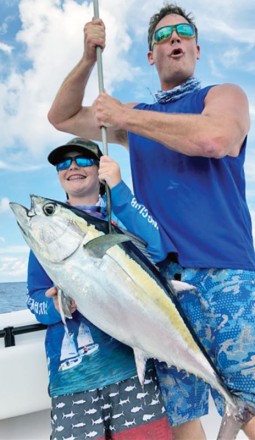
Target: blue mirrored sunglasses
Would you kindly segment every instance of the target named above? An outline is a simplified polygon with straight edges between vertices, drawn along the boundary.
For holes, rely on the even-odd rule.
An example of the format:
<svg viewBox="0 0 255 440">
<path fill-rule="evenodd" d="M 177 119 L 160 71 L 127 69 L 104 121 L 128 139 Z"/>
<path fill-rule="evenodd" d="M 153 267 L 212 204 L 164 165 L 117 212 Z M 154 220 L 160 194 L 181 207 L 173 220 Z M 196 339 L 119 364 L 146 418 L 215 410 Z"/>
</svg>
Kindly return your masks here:
<svg viewBox="0 0 255 440">
<path fill-rule="evenodd" d="M 96 164 L 97 160 L 92 158 L 87 158 L 83 156 L 78 156 L 74 157 L 68 157 L 66 158 L 62 161 L 57 164 L 56 163 L 56 167 L 57 171 L 60 171 L 68 169 L 71 165 L 74 160 L 76 164 L 76 165 L 80 167 L 88 167 L 93 165 Z"/>
<path fill-rule="evenodd" d="M 177 31 L 175 32 L 182 38 L 194 38 L 196 33 L 195 32 L 195 28 L 193 24 L 187 23 L 179 23 L 181 24 L 171 25 L 165 26 L 158 29 L 154 32 L 152 39 L 152 46 L 159 43 L 163 42 L 172 36 L 173 31 Z"/>
</svg>

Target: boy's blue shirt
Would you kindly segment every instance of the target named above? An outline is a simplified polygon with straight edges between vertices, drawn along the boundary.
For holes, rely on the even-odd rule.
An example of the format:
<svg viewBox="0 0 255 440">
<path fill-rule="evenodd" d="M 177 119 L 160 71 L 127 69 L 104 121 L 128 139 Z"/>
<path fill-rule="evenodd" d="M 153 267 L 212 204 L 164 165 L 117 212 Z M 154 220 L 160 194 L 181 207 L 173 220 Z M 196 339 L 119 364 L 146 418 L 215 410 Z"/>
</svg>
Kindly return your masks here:
<svg viewBox="0 0 255 440">
<path fill-rule="evenodd" d="M 125 228 L 130 232 L 142 239 L 147 244 L 146 249 L 149 254 L 155 263 L 164 260 L 167 254 L 164 249 L 159 227 L 156 220 L 145 207 L 145 206 L 139 203 L 132 193 L 129 187 L 122 181 L 111 190 L 112 209 L 117 218 L 117 222 L 121 221 Z"/>
</svg>

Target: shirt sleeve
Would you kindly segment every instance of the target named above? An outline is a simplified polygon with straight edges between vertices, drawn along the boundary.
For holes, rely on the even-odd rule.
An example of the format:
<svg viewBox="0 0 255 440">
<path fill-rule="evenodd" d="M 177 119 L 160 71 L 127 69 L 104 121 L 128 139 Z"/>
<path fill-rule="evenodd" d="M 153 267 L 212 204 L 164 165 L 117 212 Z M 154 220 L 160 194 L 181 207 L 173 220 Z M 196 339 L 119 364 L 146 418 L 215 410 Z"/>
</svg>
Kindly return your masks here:
<svg viewBox="0 0 255 440">
<path fill-rule="evenodd" d="M 111 195 L 112 209 L 114 213 L 123 224 L 128 231 L 139 237 L 147 243 L 146 249 L 156 263 L 163 260 L 167 254 L 163 246 L 158 225 L 156 220 L 152 216 L 144 205 L 138 203 L 137 199 L 135 198 L 130 189 L 122 180 L 120 183 L 111 189 Z"/>
<path fill-rule="evenodd" d="M 40 323 L 48 325 L 50 324 L 54 324 L 61 321 L 61 317 L 59 313 L 55 308 L 54 303 L 52 298 L 48 298 L 44 295 L 46 291 L 53 286 L 53 283 L 46 273 L 43 268 L 38 261 L 32 251 L 30 251 L 28 265 L 27 288 L 27 306 L 30 311 L 34 314 L 36 318 Z"/>
</svg>

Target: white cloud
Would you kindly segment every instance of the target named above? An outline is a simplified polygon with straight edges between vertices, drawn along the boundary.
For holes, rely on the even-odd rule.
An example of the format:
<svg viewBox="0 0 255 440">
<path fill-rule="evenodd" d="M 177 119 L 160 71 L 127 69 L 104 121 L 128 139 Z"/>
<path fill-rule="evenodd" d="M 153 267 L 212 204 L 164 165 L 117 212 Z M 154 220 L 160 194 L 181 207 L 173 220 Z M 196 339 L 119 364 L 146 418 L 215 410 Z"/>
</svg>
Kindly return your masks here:
<svg viewBox="0 0 255 440">
<path fill-rule="evenodd" d="M 28 261 L 29 249 L 27 245 L 17 246 L 1 246 L 1 238 L 0 241 L 0 283 L 3 282 L 22 281 L 26 281 L 27 275 L 27 269 Z M 6 240 L 2 239 L 3 243 Z"/>
<path fill-rule="evenodd" d="M 8 169 L 8 165 L 4 162 L 0 160 L 0 169 Z"/>
<path fill-rule="evenodd" d="M 253 73 L 255 73 L 255 62 L 253 61 L 249 62 L 247 62 L 245 70 L 248 72 Z"/>
<path fill-rule="evenodd" d="M 1 199 L 0 200 L 0 214 L 4 213 L 5 212 L 9 211 L 10 207 L 9 206 L 9 199 L 5 197 Z"/>
<path fill-rule="evenodd" d="M 19 4 L 22 29 L 17 36 L 17 40 L 24 44 L 25 50 L 18 58 L 19 62 L 25 61 L 31 64 L 25 71 L 19 70 L 22 64 L 17 66 L 14 59 L 12 70 L 5 82 L 0 85 L 0 99 L 3 104 L 0 110 L 1 143 L 0 148 L 15 147 L 17 140 L 23 145 L 30 155 L 34 155 L 34 160 L 40 160 L 40 155 L 45 154 L 45 149 L 50 138 L 54 143 L 54 138 L 59 138 L 59 133 L 48 123 L 47 114 L 54 96 L 64 77 L 81 58 L 83 49 L 83 25 L 93 17 L 92 3 L 79 5 L 74 0 L 66 0 L 63 4 L 63 8 L 59 7 L 60 2 L 53 0 L 21 0 Z M 133 79 L 138 70 L 126 61 L 126 55 L 132 43 L 125 25 L 125 18 L 120 11 L 125 2 L 121 0 L 118 4 L 119 16 L 108 12 L 114 10 L 107 4 L 101 8 L 108 29 L 112 29 L 107 35 L 107 48 L 103 56 L 105 88 L 110 92 L 120 81 Z M 87 98 L 90 103 L 98 92 L 97 73 L 95 69 L 88 89 Z M 15 152 L 14 156 L 9 156 L 14 162 L 20 158 Z"/>
<path fill-rule="evenodd" d="M 238 62 L 240 58 L 241 50 L 236 47 L 234 47 L 229 50 L 226 51 L 223 55 L 222 60 L 222 64 L 226 67 L 228 68 L 234 65 Z"/>
<path fill-rule="evenodd" d="M 11 54 L 11 53 L 13 49 L 13 47 L 4 43 L 1 43 L 0 41 L 0 51 L 1 51 L 7 54 Z"/>
<path fill-rule="evenodd" d="M 255 105 L 250 105 L 249 107 L 251 119 L 252 119 L 253 123 L 255 122 Z"/>
<path fill-rule="evenodd" d="M 209 64 L 211 72 L 212 75 L 220 81 L 223 77 L 223 74 L 221 68 L 214 58 L 211 55 L 209 58 Z"/>
<path fill-rule="evenodd" d="M 0 255 L 0 283 L 2 282 L 21 281 L 25 281 L 27 276 L 27 272 L 28 254 L 20 256 L 16 256 Z"/>
<path fill-rule="evenodd" d="M 47 166 L 47 164 L 37 165 L 31 165 L 28 163 L 27 165 L 26 163 L 21 165 L 20 164 L 16 165 L 14 165 L 0 161 L 0 170 L 6 170 L 14 172 L 33 171 L 40 169 L 43 167 Z M 16 157 L 20 155 L 16 153 Z"/>
<path fill-rule="evenodd" d="M 0 247 L 0 255 L 13 255 L 22 254 L 27 255 L 29 251 L 29 249 L 27 245 L 21 245 L 23 246 L 18 245 L 20 246 L 9 246 L 4 248 Z"/>
</svg>

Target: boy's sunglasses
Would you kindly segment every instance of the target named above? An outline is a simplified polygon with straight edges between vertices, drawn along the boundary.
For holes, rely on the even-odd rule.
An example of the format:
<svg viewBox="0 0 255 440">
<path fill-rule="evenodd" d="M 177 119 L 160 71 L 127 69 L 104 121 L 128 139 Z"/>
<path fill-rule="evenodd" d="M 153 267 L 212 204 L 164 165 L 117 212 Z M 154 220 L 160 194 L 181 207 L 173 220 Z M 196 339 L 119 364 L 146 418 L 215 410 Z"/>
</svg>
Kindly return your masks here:
<svg viewBox="0 0 255 440">
<path fill-rule="evenodd" d="M 195 36 L 195 28 L 193 24 L 187 23 L 179 23 L 181 24 L 171 25 L 165 26 L 158 29 L 154 32 L 152 39 L 152 49 L 154 44 L 157 44 L 163 42 L 172 36 L 173 31 L 177 31 L 175 32 L 182 38 L 194 38 Z"/>
<path fill-rule="evenodd" d="M 62 161 L 57 164 L 56 163 L 56 167 L 57 171 L 60 171 L 68 169 L 71 165 L 74 160 L 76 164 L 76 165 L 80 167 L 88 167 L 93 165 L 98 161 L 95 159 L 91 158 L 87 158 L 83 156 L 78 156 L 74 157 L 70 157 L 66 158 Z"/>
</svg>

